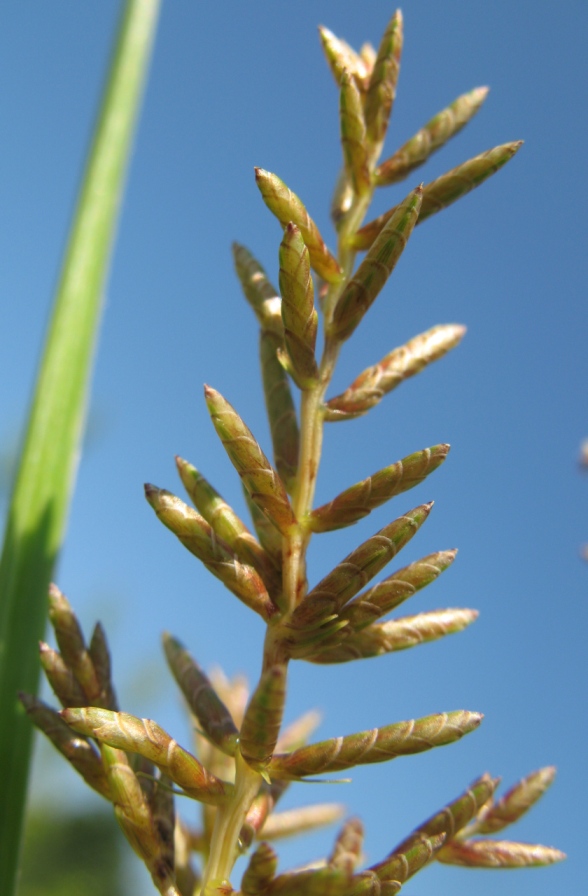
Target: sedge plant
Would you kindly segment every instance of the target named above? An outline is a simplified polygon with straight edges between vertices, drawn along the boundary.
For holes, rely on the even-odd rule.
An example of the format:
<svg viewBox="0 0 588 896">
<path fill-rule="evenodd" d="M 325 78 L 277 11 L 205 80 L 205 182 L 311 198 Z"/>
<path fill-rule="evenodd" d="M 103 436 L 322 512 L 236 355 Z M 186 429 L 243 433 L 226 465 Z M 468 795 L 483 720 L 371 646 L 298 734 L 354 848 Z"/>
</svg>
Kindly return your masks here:
<svg viewBox="0 0 588 896">
<path fill-rule="evenodd" d="M 306 556 L 312 537 L 355 524 L 377 507 L 419 484 L 445 461 L 450 446 L 441 444 L 419 450 L 355 483 L 320 507 L 314 501 L 324 427 L 349 423 L 379 403 L 384 396 L 458 345 L 466 329 L 456 323 L 433 326 L 361 372 L 340 395 L 329 394 L 338 356 L 385 285 L 417 225 L 471 191 L 510 160 L 522 144 L 518 141 L 491 148 L 427 184 L 418 185 L 380 217 L 364 223 L 375 191 L 406 179 L 474 117 L 485 99 L 487 88 L 472 89 L 437 114 L 397 151 L 381 161 L 398 78 L 403 38 L 402 16 L 398 11 L 388 24 L 377 51 L 367 44 L 358 52 L 326 29 L 319 31 L 327 61 L 338 87 L 343 164 L 331 208 L 338 250 L 331 253 L 302 201 L 277 175 L 260 168 L 254 172 L 262 199 L 283 229 L 278 251 L 280 289 L 276 289 L 255 257 L 242 245 L 233 246 L 235 268 L 244 294 L 258 320 L 261 372 L 272 443 L 271 461 L 239 413 L 215 388 L 205 386 L 205 401 L 214 429 L 239 476 L 222 491 L 229 493 L 240 477 L 253 522 L 247 525 L 193 464 L 177 457 L 178 472 L 191 504 L 152 484 L 144 487 L 147 500 L 164 527 L 266 625 L 259 680 L 249 693 L 244 682 L 206 674 L 179 639 L 164 635 L 165 656 L 183 695 L 196 732 L 194 753 L 181 746 L 156 723 L 118 710 L 106 637 L 98 623 L 87 644 L 69 602 L 53 585 L 48 603 L 58 649 L 41 645 L 41 664 L 63 708 L 60 713 L 31 696 L 21 695 L 28 714 L 94 790 L 111 803 L 124 833 L 147 867 L 158 891 L 166 896 L 210 896 L 237 891 L 246 896 L 394 896 L 411 876 L 433 861 L 470 867 L 503 868 L 551 864 L 564 857 L 557 849 L 502 839 L 501 832 L 525 813 L 552 783 L 553 767 L 532 772 L 496 801 L 497 780 L 485 773 L 368 868 L 362 867 L 362 823 L 354 817 L 343 822 L 325 861 L 307 868 L 280 872 L 272 840 L 337 821 L 342 809 L 332 803 L 281 812 L 276 808 L 283 793 L 294 782 L 449 745 L 479 727 L 479 712 L 454 710 L 309 744 L 316 719 L 312 713 L 282 731 L 289 665 L 294 659 L 320 665 L 354 662 L 413 647 L 463 630 L 477 618 L 474 609 L 453 608 L 383 620 L 387 615 L 441 575 L 454 561 L 455 551 L 437 551 L 373 581 L 427 521 L 432 504 L 421 504 L 404 512 L 358 546 L 319 582 L 307 581 Z M 201 802 L 201 825 L 192 830 L 175 814 L 176 791 Z M 233 863 L 245 852 L 250 858 L 240 882 L 233 878 Z M 322 349 L 317 351 L 320 318 Z"/>
</svg>

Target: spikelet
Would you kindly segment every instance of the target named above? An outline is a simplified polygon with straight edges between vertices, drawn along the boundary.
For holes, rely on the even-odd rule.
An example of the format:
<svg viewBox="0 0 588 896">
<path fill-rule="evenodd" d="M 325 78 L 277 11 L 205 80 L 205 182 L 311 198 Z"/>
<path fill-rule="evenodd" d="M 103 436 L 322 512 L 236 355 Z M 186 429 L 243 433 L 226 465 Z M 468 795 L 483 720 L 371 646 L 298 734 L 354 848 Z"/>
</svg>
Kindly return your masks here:
<svg viewBox="0 0 588 896">
<path fill-rule="evenodd" d="M 403 21 L 401 13 L 398 9 L 388 24 L 381 41 L 371 75 L 365 103 L 365 118 L 368 138 L 377 149 L 377 155 L 385 137 L 395 98 L 403 43 Z"/>
<path fill-rule="evenodd" d="M 462 129 L 479 110 L 488 93 L 488 87 L 479 87 L 459 97 L 451 104 L 436 115 L 391 157 L 379 165 L 375 173 L 375 183 L 379 186 L 389 185 L 401 181 L 428 159 L 430 155 L 439 149 Z"/>
<path fill-rule="evenodd" d="M 111 747 L 133 753 L 138 753 L 156 765 L 190 796 L 202 802 L 218 805 L 225 801 L 233 786 L 221 781 L 206 771 L 196 758 L 183 748 L 152 720 L 138 718 L 126 713 L 118 713 L 96 708 L 72 708 L 61 711 L 61 716 L 70 727 L 86 736 L 90 736 Z"/>
<path fill-rule="evenodd" d="M 331 648 L 328 642 L 321 646 L 320 651 L 307 657 L 310 661 L 321 664 L 347 662 L 354 660 L 374 657 L 428 643 L 448 635 L 462 631 L 478 618 L 478 612 L 470 609 L 451 608 L 416 615 L 369 626 L 357 632 L 347 635 L 348 628 L 341 631 L 340 642 Z"/>
<path fill-rule="evenodd" d="M 405 755 L 409 755 L 455 742 L 478 727 L 482 719 L 482 714 L 459 710 L 447 713 L 440 713 L 415 720 L 405 721 L 343 737 L 334 738 L 307 746 L 288 754 L 275 754 L 268 769 L 271 776 L 293 780 L 312 775 L 345 770 L 358 765 L 386 761 Z"/>
<path fill-rule="evenodd" d="M 345 286 L 335 307 L 332 323 L 329 328 L 330 335 L 341 342 L 349 338 L 382 289 L 400 257 L 413 230 L 418 218 L 421 205 L 422 188 L 418 187 L 398 206 L 395 212 L 387 221 L 354 275 Z"/>
<path fill-rule="evenodd" d="M 281 314 L 281 300 L 277 292 L 268 279 L 265 271 L 259 262 L 244 246 L 234 243 L 232 247 L 235 269 L 246 299 L 252 308 L 261 326 L 262 330 L 274 333 L 278 338 L 283 339 L 283 328 Z"/>
<path fill-rule="evenodd" d="M 518 820 L 539 800 L 554 781 L 556 771 L 553 766 L 548 766 L 530 774 L 515 784 L 501 799 L 494 803 L 487 803 L 476 819 L 467 833 L 497 833 Z"/>
<path fill-rule="evenodd" d="M 367 626 L 399 605 L 418 591 L 432 582 L 451 565 L 455 558 L 457 550 L 437 552 L 420 559 L 393 574 L 360 595 L 347 607 L 342 610 L 341 617 L 347 620 L 350 628 L 356 632 Z"/>
<path fill-rule="evenodd" d="M 249 565 L 241 563 L 227 544 L 215 534 L 211 526 L 197 513 L 175 496 L 166 491 L 147 484 L 144 489 L 147 499 L 164 525 L 172 531 L 185 547 L 201 561 L 234 594 L 247 606 L 259 613 L 267 621 L 277 609 L 269 597 L 265 584 L 255 569 Z"/>
<path fill-rule="evenodd" d="M 287 534 L 296 522 L 284 484 L 277 473 L 272 467 L 253 435 L 234 409 L 218 391 L 206 386 L 205 393 L 207 407 L 216 431 L 230 459 L 253 500 L 260 508 L 281 534 Z"/>
<path fill-rule="evenodd" d="M 269 885 L 275 876 L 278 864 L 277 855 L 268 843 L 260 843 L 250 859 L 241 881 L 241 891 L 244 896 L 261 896 L 266 893 Z"/>
<path fill-rule="evenodd" d="M 531 844 L 507 841 L 497 841 L 488 839 L 478 840 L 455 840 L 448 844 L 437 856 L 437 861 L 447 864 L 483 868 L 516 868 L 546 866 L 564 860 L 567 856 L 558 849 L 537 844 Z"/>
<path fill-rule="evenodd" d="M 329 400 L 326 404 L 324 418 L 326 422 L 336 422 L 355 418 L 362 415 L 381 401 L 384 396 L 401 384 L 404 380 L 417 374 L 431 363 L 441 358 L 460 343 L 466 331 L 463 325 L 449 324 L 437 326 L 415 337 L 404 345 L 395 349 L 384 357 L 379 363 L 364 370 L 344 393 Z"/>
<path fill-rule="evenodd" d="M 325 56 L 336 83 L 340 88 L 342 79 L 345 73 L 349 73 L 354 79 L 359 89 L 366 91 L 371 71 L 364 58 L 349 46 L 347 42 L 337 37 L 327 28 L 320 26 L 318 30 Z"/>
<path fill-rule="evenodd" d="M 341 278 L 341 270 L 337 261 L 329 251 L 316 225 L 309 215 L 305 207 L 299 198 L 276 175 L 257 167 L 255 173 L 257 185 L 265 203 L 270 210 L 278 219 L 283 228 L 291 222 L 300 229 L 305 244 L 309 252 L 311 266 L 323 279 L 330 283 L 338 283 Z"/>
<path fill-rule="evenodd" d="M 312 532 L 323 532 L 330 531 L 350 525 L 366 516 L 374 509 L 395 496 L 416 486 L 442 464 L 446 458 L 450 448 L 449 444 L 441 444 L 412 454 L 378 472 L 345 490 L 330 502 L 312 511 L 308 523 Z"/>
<path fill-rule="evenodd" d="M 291 629 L 305 629 L 338 612 L 407 544 L 427 518 L 433 504 L 424 504 L 410 511 L 386 526 L 362 544 L 350 554 L 309 592 L 304 600 L 292 614 Z"/>
<path fill-rule="evenodd" d="M 362 195 L 366 192 L 370 185 L 371 181 L 368 150 L 366 138 L 366 129 L 363 111 L 361 94 L 355 80 L 350 72 L 344 70 L 340 82 L 340 122 L 341 140 L 346 171 L 355 194 Z"/>
<path fill-rule="evenodd" d="M 286 666 L 274 665 L 264 672 L 246 710 L 239 737 L 239 751 L 249 766 L 258 771 L 264 770 L 269 764 L 277 742 L 283 714 L 286 690 Z"/>
<path fill-rule="evenodd" d="M 315 357 L 318 317 L 314 304 L 314 290 L 310 267 L 310 256 L 299 228 L 291 222 L 286 225 L 279 252 L 280 269 L 279 274 L 280 291 L 282 296 L 282 314 L 285 344 L 289 361 L 288 368 L 301 389 L 312 388 L 318 378 L 318 368 Z"/>
<path fill-rule="evenodd" d="M 280 587 L 280 581 L 272 561 L 236 513 L 197 469 L 191 464 L 179 457 L 176 457 L 176 464 L 181 480 L 196 508 L 210 525 L 214 531 L 229 547 L 242 563 L 252 566 L 261 576 L 268 589 L 273 590 Z"/>
<path fill-rule="evenodd" d="M 338 834 L 332 851 L 328 859 L 329 866 L 340 869 L 351 875 L 355 870 L 361 859 L 363 846 L 364 834 L 363 824 L 359 818 L 351 818 L 346 821 Z"/>
<path fill-rule="evenodd" d="M 275 467 L 287 490 L 291 493 L 295 484 L 298 466 L 299 446 L 299 431 L 294 403 L 287 374 L 277 355 L 282 346 L 282 339 L 263 329 L 260 333 L 260 360 L 265 401 L 272 441 Z"/>
<path fill-rule="evenodd" d="M 27 713 L 33 722 L 46 736 L 82 777 L 89 786 L 107 799 L 111 799 L 110 787 L 106 773 L 100 757 L 92 743 L 88 739 L 77 734 L 66 724 L 58 713 L 42 701 L 30 695 L 21 693 L 19 697 Z"/>
<path fill-rule="evenodd" d="M 221 751 L 229 755 L 234 755 L 238 736 L 238 731 L 229 711 L 217 694 L 210 681 L 193 658 L 179 641 L 166 633 L 162 638 L 167 661 L 174 676 L 188 704 L 206 735 Z"/>
<path fill-rule="evenodd" d="M 478 186 L 507 163 L 521 147 L 523 141 L 517 141 L 495 147 L 469 160 L 444 174 L 423 188 L 422 201 L 418 223 L 421 223 L 432 215 L 442 210 Z M 397 212 L 400 206 L 396 206 L 362 227 L 350 240 L 350 245 L 357 250 L 369 250 L 387 223 Z"/>
<path fill-rule="evenodd" d="M 328 825 L 340 820 L 344 812 L 344 805 L 333 803 L 326 803 L 309 806 L 301 807 L 272 814 L 261 829 L 260 835 L 264 838 L 272 841 L 309 832 Z"/>
</svg>

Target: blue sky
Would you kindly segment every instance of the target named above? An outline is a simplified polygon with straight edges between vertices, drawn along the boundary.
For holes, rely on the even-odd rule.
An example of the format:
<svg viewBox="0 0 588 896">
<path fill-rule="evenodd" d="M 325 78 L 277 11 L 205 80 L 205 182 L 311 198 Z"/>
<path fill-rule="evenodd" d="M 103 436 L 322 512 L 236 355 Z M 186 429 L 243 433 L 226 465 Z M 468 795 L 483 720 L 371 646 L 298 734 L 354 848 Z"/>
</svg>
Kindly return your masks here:
<svg viewBox="0 0 588 896">
<path fill-rule="evenodd" d="M 436 500 L 432 515 L 397 566 L 436 550 L 458 546 L 460 556 L 450 571 L 407 606 L 406 614 L 444 606 L 472 606 L 482 612 L 472 629 L 442 642 L 376 660 L 324 668 L 294 664 L 287 718 L 316 705 L 324 711 L 323 737 L 443 710 L 466 708 L 486 713 L 482 728 L 456 746 L 355 772 L 351 786 L 293 789 L 288 801 L 340 799 L 366 822 L 368 859 L 375 862 L 412 828 L 488 769 L 509 784 L 538 766 L 556 764 L 560 774 L 553 789 L 511 836 L 558 846 L 570 854 L 569 862 L 555 868 L 503 873 L 433 867 L 404 888 L 409 896 L 437 892 L 544 896 L 578 889 L 586 792 L 585 644 L 588 567 L 578 555 L 588 536 L 588 482 L 576 466 L 580 442 L 588 433 L 585 280 L 586 208 L 584 87 L 588 9 L 584 3 L 430 1 L 405 4 L 405 50 L 386 156 L 458 95 L 480 84 L 492 87 L 484 108 L 468 127 L 404 185 L 381 190 L 372 210 L 382 212 L 412 187 L 495 145 L 522 138 L 526 143 L 513 161 L 486 184 L 418 229 L 387 287 L 342 353 L 332 395 L 395 346 L 437 323 L 464 322 L 469 332 L 457 351 L 403 386 L 363 419 L 328 428 L 318 490 L 321 504 L 351 483 L 420 448 L 446 441 L 453 445 L 448 462 L 423 485 L 375 512 L 359 526 L 317 539 L 310 556 L 310 581 L 316 581 L 357 544 L 393 518 L 421 501 Z M 204 666 L 257 675 L 262 626 L 157 523 L 141 492 L 145 480 L 182 494 L 172 458 L 178 453 L 199 467 L 240 513 L 244 512 L 238 482 L 210 424 L 201 393 L 204 381 L 221 391 L 268 446 L 257 364 L 257 327 L 231 269 L 230 242 L 245 242 L 277 282 L 278 225 L 258 197 L 252 166 L 274 170 L 303 199 L 330 245 L 335 245 L 327 208 L 340 159 L 336 89 L 320 51 L 315 25 L 322 23 L 354 45 L 378 40 L 394 8 L 386 3 L 193 3 L 177 0 L 164 5 L 110 277 L 94 382 L 89 433 L 57 579 L 88 629 L 98 615 L 109 628 L 122 705 L 130 712 L 155 718 L 186 744 L 190 739 L 158 643 L 163 628 L 181 637 Z M 5 5 L 0 15 L 2 154 L 1 383 L 0 436 L 8 451 L 23 418 L 118 13 L 118 2 L 70 3 Z M 328 850 L 332 833 L 279 848 L 286 868 Z M 75 801 L 81 798 L 77 783 L 53 762 L 35 777 L 35 790 L 46 797 L 63 780 Z"/>
</svg>

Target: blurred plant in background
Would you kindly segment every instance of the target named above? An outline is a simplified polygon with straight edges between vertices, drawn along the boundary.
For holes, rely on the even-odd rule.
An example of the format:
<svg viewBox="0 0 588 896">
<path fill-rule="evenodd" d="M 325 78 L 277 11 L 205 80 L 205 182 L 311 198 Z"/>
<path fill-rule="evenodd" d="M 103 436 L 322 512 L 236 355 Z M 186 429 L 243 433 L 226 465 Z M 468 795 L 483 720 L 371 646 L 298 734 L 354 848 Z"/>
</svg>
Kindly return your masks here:
<svg viewBox="0 0 588 896">
<path fill-rule="evenodd" d="M 474 189 L 513 157 L 521 142 L 496 146 L 410 193 L 385 214 L 363 224 L 375 190 L 404 180 L 466 125 L 482 105 L 488 89 L 482 87 L 460 96 L 384 162 L 379 162 L 395 97 L 403 38 L 400 12 L 388 24 L 377 52 L 367 44 L 358 53 L 326 29 L 320 29 L 323 49 L 339 90 L 343 163 L 331 209 L 339 249 L 331 253 L 301 200 L 275 175 L 258 167 L 255 177 L 264 202 L 284 229 L 279 251 L 279 291 L 273 287 L 261 265 L 244 246 L 234 245 L 234 263 L 243 291 L 260 324 L 260 361 L 273 450 L 273 465 L 239 414 L 218 391 L 205 386 L 205 400 L 214 428 L 240 478 L 251 512 L 253 533 L 196 467 L 177 457 L 179 475 L 195 509 L 165 490 L 146 485 L 146 497 L 159 519 L 236 597 L 261 617 L 267 627 L 259 681 L 250 694 L 244 681 L 206 675 L 176 637 L 164 635 L 165 656 L 185 699 L 196 731 L 194 754 L 183 748 L 155 722 L 119 712 L 104 629 L 97 623 L 87 643 L 65 595 L 52 585 L 48 602 L 58 650 L 41 644 L 41 665 L 64 710 L 57 712 L 30 694 L 20 697 L 29 715 L 94 790 L 111 803 L 125 835 L 147 867 L 158 891 L 169 896 L 233 893 L 232 868 L 239 854 L 251 853 L 239 890 L 246 896 L 325 894 L 332 896 L 391 896 L 430 861 L 471 867 L 504 868 L 551 864 L 564 857 L 556 848 L 491 838 L 517 820 L 540 798 L 554 778 L 551 766 L 528 775 L 495 802 L 497 780 L 486 774 L 413 831 L 381 861 L 361 870 L 363 827 L 358 818 L 344 821 L 329 856 L 311 867 L 279 873 L 272 840 L 337 821 L 343 812 L 337 803 L 281 812 L 275 808 L 290 783 L 451 744 L 479 727 L 480 713 L 462 710 L 444 712 L 311 744 L 307 743 L 318 720 L 312 712 L 281 731 L 289 662 L 297 659 L 319 664 L 350 662 L 416 646 L 461 631 L 477 618 L 474 609 L 442 609 L 382 622 L 383 617 L 432 582 L 452 564 L 456 551 L 444 549 L 407 565 L 376 584 L 368 584 L 416 534 L 431 512 L 432 504 L 422 504 L 403 513 L 356 548 L 319 582 L 308 586 L 305 556 L 311 537 L 354 524 L 387 501 L 419 484 L 444 462 L 450 447 L 444 443 L 420 450 L 355 483 L 321 507 L 313 506 L 324 424 L 349 421 L 368 412 L 391 391 L 457 346 L 465 333 L 464 326 L 444 323 L 421 333 L 358 375 L 342 394 L 326 398 L 339 353 L 385 285 L 417 225 Z M 191 829 L 176 815 L 174 790 L 202 803 L 200 828 Z M 324 339 L 322 355 L 315 354 L 320 322 Z M 356 254 L 367 252 L 356 268 Z"/>
</svg>

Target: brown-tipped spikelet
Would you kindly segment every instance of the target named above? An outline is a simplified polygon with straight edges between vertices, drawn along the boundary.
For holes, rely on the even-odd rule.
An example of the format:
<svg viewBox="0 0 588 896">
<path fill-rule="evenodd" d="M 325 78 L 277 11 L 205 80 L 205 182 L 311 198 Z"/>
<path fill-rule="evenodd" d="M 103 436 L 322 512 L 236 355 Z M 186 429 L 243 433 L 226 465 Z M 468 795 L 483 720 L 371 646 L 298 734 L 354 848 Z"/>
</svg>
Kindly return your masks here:
<svg viewBox="0 0 588 896">
<path fill-rule="evenodd" d="M 379 165 L 375 174 L 375 181 L 378 186 L 389 185 L 403 180 L 410 173 L 426 161 L 432 153 L 438 150 L 467 124 L 480 108 L 488 93 L 488 87 L 480 87 L 460 96 L 446 108 L 438 113 L 391 157 Z"/>
<path fill-rule="evenodd" d="M 286 665 L 273 665 L 262 674 L 258 687 L 254 692 L 245 713 L 240 733 L 239 742 L 240 753 L 248 764 L 256 770 L 261 771 L 268 766 L 277 742 L 281 725 L 286 693 Z"/>
<path fill-rule="evenodd" d="M 402 346 L 395 349 L 387 355 L 377 364 L 364 370 L 344 393 L 328 401 L 325 410 L 325 422 L 335 422 L 351 419 L 360 416 L 379 403 L 383 397 L 394 389 L 406 379 L 417 374 L 430 364 L 441 358 L 460 343 L 466 331 L 463 325 L 450 324 L 437 326 L 417 336 Z"/>
<path fill-rule="evenodd" d="M 227 544 L 218 537 L 206 520 L 171 493 L 148 484 L 144 487 L 147 499 L 164 525 L 171 530 L 186 548 L 193 554 L 241 600 L 267 620 L 277 610 L 269 596 L 264 582 L 253 567 L 240 562 Z"/>
<path fill-rule="evenodd" d="M 165 654 L 171 670 L 188 704 L 206 735 L 221 751 L 234 756 L 238 735 L 238 731 L 229 711 L 217 694 L 208 678 L 182 644 L 166 632 L 163 637 Z"/>
<path fill-rule="evenodd" d="M 279 252 L 280 271 L 279 275 L 285 343 L 293 375 L 301 388 L 311 388 L 318 380 L 318 369 L 315 357 L 318 317 L 314 304 L 314 290 L 310 267 L 310 256 L 299 228 L 290 221 L 286 226 Z"/>
<path fill-rule="evenodd" d="M 48 738 L 83 778 L 89 786 L 107 799 L 112 799 L 107 775 L 99 755 L 92 743 L 86 738 L 74 732 L 64 721 L 58 713 L 42 701 L 30 695 L 20 693 L 19 697 L 27 713 L 33 722 Z"/>
<path fill-rule="evenodd" d="M 305 244 L 309 252 L 311 266 L 323 279 L 330 283 L 338 283 L 341 278 L 341 270 L 339 264 L 327 248 L 323 239 L 316 225 L 309 215 L 303 203 L 276 175 L 257 167 L 255 171 L 256 182 L 265 203 L 270 210 L 277 218 L 282 226 L 286 227 L 290 222 L 296 225 L 300 230 Z"/>
<path fill-rule="evenodd" d="M 307 776 L 345 770 L 358 765 L 387 761 L 402 756 L 421 752 L 454 742 L 477 728 L 482 720 L 482 714 L 460 710 L 447 713 L 441 713 L 414 720 L 405 721 L 343 737 L 334 738 L 307 746 L 287 754 L 276 754 L 270 763 L 269 772 L 271 776 L 293 780 Z"/>
<path fill-rule="evenodd" d="M 360 266 L 344 288 L 335 308 L 333 319 L 329 332 L 332 337 L 340 341 L 348 339 L 378 295 L 392 272 L 402 253 L 418 219 L 422 195 L 422 188 L 418 187 L 401 203 L 382 229 Z"/>
<path fill-rule="evenodd" d="M 96 708 L 74 708 L 61 711 L 61 715 L 65 722 L 76 731 L 94 738 L 109 746 L 132 753 L 138 753 L 156 765 L 190 796 L 197 800 L 214 805 L 224 803 L 231 791 L 232 785 L 219 780 L 205 770 L 196 758 L 185 750 L 158 725 L 152 720 L 138 718 L 127 713 L 118 713 Z"/>
<path fill-rule="evenodd" d="M 327 532 L 347 526 L 366 516 L 373 510 L 393 497 L 418 485 L 446 459 L 450 446 L 445 443 L 412 454 L 378 472 L 345 490 L 330 502 L 312 511 L 309 520 L 309 527 L 314 532 Z"/>
<path fill-rule="evenodd" d="M 475 157 L 447 172 L 423 188 L 422 203 L 418 223 L 421 223 L 429 217 L 445 208 L 481 184 L 510 160 L 522 145 L 522 140 L 497 146 Z M 369 250 L 388 222 L 397 212 L 400 206 L 395 206 L 387 212 L 362 227 L 349 241 L 356 250 Z"/>
<path fill-rule="evenodd" d="M 215 429 L 229 457 L 251 497 L 282 535 L 286 534 L 296 522 L 285 487 L 278 474 L 273 468 L 251 432 L 232 406 L 215 389 L 205 386 L 205 396 L 208 410 Z"/>
</svg>

